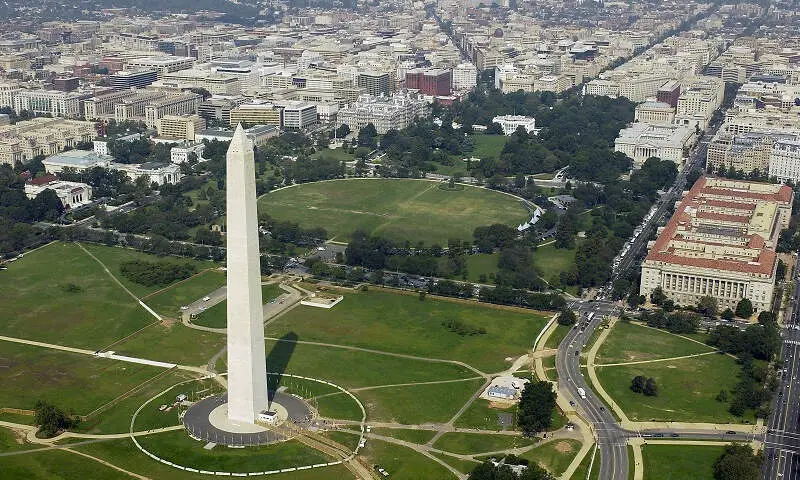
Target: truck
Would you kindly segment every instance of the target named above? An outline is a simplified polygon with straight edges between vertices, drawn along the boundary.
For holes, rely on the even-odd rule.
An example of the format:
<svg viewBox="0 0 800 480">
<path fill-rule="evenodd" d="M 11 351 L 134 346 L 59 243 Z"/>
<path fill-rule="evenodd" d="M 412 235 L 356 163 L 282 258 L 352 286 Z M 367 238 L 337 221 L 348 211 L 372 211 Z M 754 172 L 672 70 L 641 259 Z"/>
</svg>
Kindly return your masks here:
<svg viewBox="0 0 800 480">
<path fill-rule="evenodd" d="M 582 399 L 586 399 L 586 391 L 582 387 L 578 387 L 577 390 L 577 391 L 579 395 Z"/>
</svg>

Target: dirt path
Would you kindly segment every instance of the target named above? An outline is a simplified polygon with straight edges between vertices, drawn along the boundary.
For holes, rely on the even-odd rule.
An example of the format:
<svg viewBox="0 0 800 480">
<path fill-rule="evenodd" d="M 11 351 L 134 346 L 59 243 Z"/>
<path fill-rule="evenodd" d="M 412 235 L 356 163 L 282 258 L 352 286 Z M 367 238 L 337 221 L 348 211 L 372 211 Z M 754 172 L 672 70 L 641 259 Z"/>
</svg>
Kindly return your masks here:
<svg viewBox="0 0 800 480">
<path fill-rule="evenodd" d="M 665 362 L 710 355 L 719 353 L 720 352 L 715 350 L 713 351 L 675 357 L 656 359 L 627 362 L 618 363 L 600 364 L 594 364 L 594 367 L 602 367 L 621 366 Z"/>
</svg>

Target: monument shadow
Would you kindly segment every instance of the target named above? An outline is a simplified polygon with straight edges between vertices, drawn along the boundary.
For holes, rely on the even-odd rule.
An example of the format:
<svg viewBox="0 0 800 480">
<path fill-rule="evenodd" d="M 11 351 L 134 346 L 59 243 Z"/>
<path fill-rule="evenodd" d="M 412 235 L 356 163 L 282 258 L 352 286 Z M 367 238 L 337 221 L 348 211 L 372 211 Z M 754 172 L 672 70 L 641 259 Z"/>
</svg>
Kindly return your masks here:
<svg viewBox="0 0 800 480">
<path fill-rule="evenodd" d="M 275 342 L 274 346 L 266 357 L 266 367 L 268 374 L 267 382 L 268 394 L 268 401 L 271 405 L 277 390 L 280 387 L 283 376 L 287 368 L 291 357 L 295 349 L 299 337 L 293 332 L 288 332 Z"/>
</svg>

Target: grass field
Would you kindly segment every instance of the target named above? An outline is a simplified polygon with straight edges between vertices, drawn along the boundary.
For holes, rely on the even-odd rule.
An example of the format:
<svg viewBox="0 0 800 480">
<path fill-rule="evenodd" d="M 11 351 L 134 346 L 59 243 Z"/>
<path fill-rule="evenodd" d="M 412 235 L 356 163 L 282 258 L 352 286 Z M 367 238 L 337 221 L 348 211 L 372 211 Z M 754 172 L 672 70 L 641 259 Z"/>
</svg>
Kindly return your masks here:
<svg viewBox="0 0 800 480">
<path fill-rule="evenodd" d="M 420 385 L 364 390 L 355 393 L 368 410 L 368 419 L 383 422 L 394 422 L 404 424 L 418 424 L 430 422 L 446 422 L 456 414 L 458 410 L 483 383 L 483 379 L 475 379 L 466 381 L 441 384 Z"/>
<path fill-rule="evenodd" d="M 431 430 L 398 429 L 380 428 L 373 428 L 372 432 L 376 434 L 391 437 L 408 442 L 420 444 L 425 444 L 434 437 L 436 432 Z"/>
<path fill-rule="evenodd" d="M 224 347 L 227 338 L 219 333 L 205 332 L 189 328 L 178 322 L 166 325 L 160 324 L 151 326 L 128 339 L 114 346 L 113 350 L 120 354 L 185 365 L 202 365 Z"/>
<path fill-rule="evenodd" d="M 24 440 L 24 436 L 17 435 L 14 431 L 4 428 L 0 428 L 0 453 L 7 452 L 29 450 L 39 448 L 39 446 L 29 443 Z"/>
<path fill-rule="evenodd" d="M 577 454 L 581 447 L 581 441 L 568 439 L 552 441 L 538 446 L 520 456 L 536 463 L 557 477 L 561 475 L 567 468 Z"/>
<path fill-rule="evenodd" d="M 472 187 L 459 191 L 446 191 L 438 188 L 438 182 L 404 179 L 356 179 L 306 184 L 269 193 L 259 200 L 259 208 L 279 220 L 290 220 L 304 227 L 325 227 L 330 238 L 346 241 L 352 232 L 359 229 L 400 242 L 407 240 L 414 242 L 422 241 L 429 245 L 435 243 L 446 246 L 448 239 L 471 240 L 475 227 L 495 223 L 502 223 L 515 226 L 526 220 L 527 212 L 516 199 L 500 193 Z"/>
<path fill-rule="evenodd" d="M 596 359 L 596 364 L 631 362 L 683 356 L 714 351 L 711 347 L 685 339 L 667 332 L 624 322 L 617 322 L 604 342 L 600 347 Z"/>
<path fill-rule="evenodd" d="M 0 383 L 3 387 L 0 391 L 0 406 L 32 410 L 37 400 L 47 401 L 76 414 L 86 414 L 162 372 L 161 368 L 93 357 L 84 355 L 7 342 L 1 342 L 0 347 Z"/>
<path fill-rule="evenodd" d="M 314 158 L 335 159 L 333 160 L 348 162 L 355 160 L 355 155 L 348 152 L 341 148 L 334 149 L 323 149 L 316 152 L 311 155 Z"/>
<path fill-rule="evenodd" d="M 267 326 L 267 334 L 276 337 L 289 332 L 295 332 L 301 340 L 336 343 L 425 357 L 460 360 L 486 371 L 499 371 L 509 366 L 505 358 L 524 354 L 547 321 L 540 314 L 502 309 L 430 298 L 420 301 L 417 297 L 386 292 L 370 291 L 345 294 L 344 300 L 330 310 L 304 306 L 293 309 Z M 461 337 L 441 324 L 448 320 L 458 320 L 474 327 L 485 327 L 487 334 Z"/>
<path fill-rule="evenodd" d="M 714 463 L 724 452 L 725 446 L 669 445 L 655 445 L 647 444 L 642 446 L 644 469 L 644 480 L 682 480 L 691 478 L 693 480 L 714 480 Z"/>
<path fill-rule="evenodd" d="M 208 270 L 200 273 L 179 284 L 170 287 L 154 295 L 145 298 L 144 302 L 154 310 L 162 315 L 174 318 L 179 317 L 181 306 L 191 303 L 201 298 L 207 294 L 225 285 L 226 281 L 225 272 L 218 270 Z"/>
<path fill-rule="evenodd" d="M 271 369 L 285 365 L 285 372 L 325 379 L 347 388 L 443 380 L 474 377 L 474 373 L 458 365 L 446 363 L 437 363 L 366 352 L 312 345 L 281 342 L 275 348 L 276 342 L 267 341 L 267 362 Z"/>
<path fill-rule="evenodd" d="M 10 336 L 91 349 L 98 349 L 151 323 L 154 319 L 104 273 L 102 267 L 74 243 L 53 243 L 34 252 L 30 252 L 23 258 L 8 265 L 8 270 L 0 272 L 0 289 L 3 293 L 0 303 L 0 334 Z"/>
<path fill-rule="evenodd" d="M 227 301 L 223 301 L 215 305 L 200 313 L 196 318 L 192 320 L 192 323 L 203 326 L 215 328 L 227 328 Z M 262 300 L 265 304 L 272 301 L 283 293 L 278 284 L 262 285 Z"/>
<path fill-rule="evenodd" d="M 296 466 L 323 463 L 329 461 L 327 456 L 294 440 L 271 445 L 241 449 L 234 449 L 219 447 L 209 450 L 204 449 L 205 442 L 200 442 L 191 438 L 182 430 L 141 437 L 138 440 L 142 446 L 160 457 L 181 465 L 191 466 L 195 468 L 215 471 L 248 472 L 278 469 Z"/>
<path fill-rule="evenodd" d="M 598 367 L 597 372 L 601 384 L 632 421 L 679 421 L 725 423 L 740 423 L 744 420 L 754 421 L 752 413 L 742 419 L 735 417 L 728 412 L 726 403 L 717 402 L 715 398 L 723 388 L 731 393 L 738 382 L 739 368 L 734 359 L 724 355 L 714 354 L 705 356 L 679 360 L 623 366 Z M 654 378 L 658 386 L 659 396 L 649 397 L 630 391 L 631 380 L 638 375 Z"/>
<path fill-rule="evenodd" d="M 0 477 L 10 479 L 36 479 L 59 480 L 83 480 L 87 479 L 100 480 L 129 480 L 131 476 L 76 454 L 57 450 L 48 450 L 29 454 L 3 457 Z"/>
<path fill-rule="evenodd" d="M 448 464 L 455 468 L 459 471 L 466 474 L 470 473 L 474 468 L 481 464 L 478 461 L 464 460 L 457 457 L 437 452 L 431 452 L 432 455 L 444 461 Z"/>
<path fill-rule="evenodd" d="M 488 400 L 477 399 L 462 414 L 455 423 L 456 427 L 481 429 L 488 430 L 495 430 L 499 431 L 503 429 L 498 422 L 498 414 L 512 414 L 516 420 L 517 409 L 516 406 L 505 409 L 490 408 Z"/>
<path fill-rule="evenodd" d="M 444 451 L 459 454 L 479 454 L 487 452 L 492 452 L 527 446 L 535 443 L 535 441 L 521 436 L 480 434 L 470 433 L 455 433 L 451 432 L 443 434 L 433 445 L 433 447 Z"/>
<path fill-rule="evenodd" d="M 468 276 L 467 280 L 474 283 L 480 282 L 482 274 L 486 276 L 486 280 L 480 283 L 493 283 L 491 280 L 498 270 L 497 261 L 498 263 L 499 253 L 480 253 L 467 256 L 467 268 Z"/>
<path fill-rule="evenodd" d="M 78 432 L 96 434 L 103 434 L 124 433 L 128 432 L 132 415 L 143 403 L 171 386 L 188 379 L 193 378 L 188 372 L 176 370 L 150 382 L 135 393 L 124 399 L 95 416 L 82 422 L 73 430 Z M 136 430 L 150 429 L 179 424 L 178 415 L 169 415 L 157 410 L 161 402 L 154 401 L 142 410 L 137 418 Z"/>
<path fill-rule="evenodd" d="M 569 270 L 574 266 L 575 260 L 575 249 L 559 249 L 555 248 L 554 243 L 537 248 L 533 253 L 533 262 L 542 278 L 549 282 L 554 279 L 558 278 L 560 272 Z"/>
<path fill-rule="evenodd" d="M 405 447 L 377 440 L 369 440 L 361 452 L 366 458 L 370 465 L 377 464 L 384 468 L 389 474 L 391 479 L 402 480 L 450 480 L 454 478 L 453 474 L 441 465 L 419 453 Z"/>
<path fill-rule="evenodd" d="M 215 263 L 208 261 L 200 261 L 186 258 L 166 257 L 161 257 L 126 248 L 105 246 L 97 244 L 83 243 L 83 247 L 90 252 L 107 267 L 114 276 L 118 279 L 130 290 L 136 295 L 140 297 L 145 296 L 166 287 L 167 286 L 145 286 L 131 281 L 122 275 L 120 267 L 121 264 L 128 261 L 139 260 L 152 262 L 155 261 L 163 261 L 175 263 L 190 263 L 196 266 L 197 271 L 218 267 Z"/>
<path fill-rule="evenodd" d="M 545 344 L 545 348 L 550 349 L 557 349 L 561 342 L 566 336 L 568 334 L 572 327 L 557 324 L 556 328 L 551 334 L 548 338 Z"/>
<path fill-rule="evenodd" d="M 160 463 L 147 457 L 140 452 L 128 438 L 78 446 L 74 449 L 97 457 L 110 462 L 125 469 L 153 479 L 184 480 L 197 480 L 198 474 L 185 472 Z M 271 480 L 327 480 L 331 478 L 346 478 L 349 474 L 347 469 L 343 465 L 318 469 L 266 476 Z M 97 478 L 89 475 L 75 478 L 80 479 Z M 201 451 L 206 452 L 199 443 L 195 442 L 199 447 Z M 127 475 L 123 478 L 130 479 Z"/>
</svg>

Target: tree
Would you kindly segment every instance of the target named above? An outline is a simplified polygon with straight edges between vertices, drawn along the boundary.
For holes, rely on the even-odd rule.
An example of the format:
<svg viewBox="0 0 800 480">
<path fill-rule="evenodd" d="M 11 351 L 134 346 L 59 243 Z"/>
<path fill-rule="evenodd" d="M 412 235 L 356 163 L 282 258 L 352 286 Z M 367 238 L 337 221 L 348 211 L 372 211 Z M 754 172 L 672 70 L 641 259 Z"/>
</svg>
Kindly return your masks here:
<svg viewBox="0 0 800 480">
<path fill-rule="evenodd" d="M 729 308 L 727 308 L 722 312 L 721 317 L 722 318 L 726 320 L 732 320 L 735 316 L 734 312 Z"/>
<path fill-rule="evenodd" d="M 746 298 L 742 298 L 737 305 L 735 311 L 736 316 L 742 318 L 748 318 L 753 315 L 753 306 L 751 301 Z"/>
<path fill-rule="evenodd" d="M 649 396 L 658 396 L 658 387 L 655 380 L 651 377 L 646 380 L 643 391 L 644 395 Z"/>
<path fill-rule="evenodd" d="M 711 296 L 707 295 L 700 298 L 697 308 L 698 313 L 710 318 L 716 317 L 717 311 L 717 300 Z"/>
<path fill-rule="evenodd" d="M 660 305 L 667 299 L 666 295 L 660 286 L 654 289 L 651 293 L 650 298 L 651 296 L 651 302 L 656 305 Z"/>
<path fill-rule="evenodd" d="M 633 392 L 638 393 L 643 393 L 646 382 L 646 377 L 639 375 L 639 376 L 635 376 L 632 380 L 630 388 Z"/>
<path fill-rule="evenodd" d="M 714 465 L 714 478 L 717 480 L 759 480 L 762 476 L 761 468 L 764 461 L 763 453 L 754 453 L 752 447 L 746 444 L 733 444 L 726 447 L 725 452 L 716 461 Z"/>
<path fill-rule="evenodd" d="M 727 390 L 722 389 L 719 393 L 715 399 L 715 400 L 719 402 L 723 402 L 723 403 L 728 401 L 728 394 Z"/>
<path fill-rule="evenodd" d="M 566 326 L 570 326 L 574 325 L 577 321 L 577 317 L 574 311 L 570 309 L 563 309 L 559 314 L 557 318 L 558 324 Z"/>
<path fill-rule="evenodd" d="M 556 405 L 556 394 L 551 383 L 544 381 L 532 381 L 527 383 L 523 389 L 519 405 L 519 416 L 518 423 L 522 429 L 524 435 L 529 437 L 534 435 L 535 433 L 547 430 L 551 425 L 553 411 Z"/>
<path fill-rule="evenodd" d="M 761 311 L 758 316 L 758 323 L 765 326 L 770 325 L 774 325 L 777 321 L 775 314 L 769 311 Z"/>
<path fill-rule="evenodd" d="M 50 438 L 58 434 L 59 431 L 67 429 L 73 426 L 76 423 L 60 409 L 51 404 L 40 400 L 36 402 L 34 409 L 34 423 L 40 428 L 36 435 L 43 438 Z"/>
</svg>

